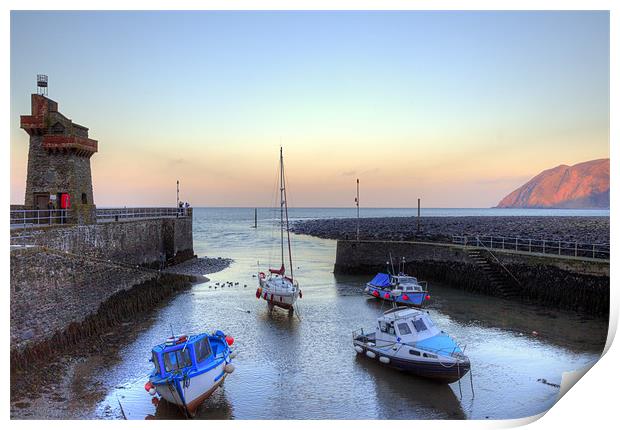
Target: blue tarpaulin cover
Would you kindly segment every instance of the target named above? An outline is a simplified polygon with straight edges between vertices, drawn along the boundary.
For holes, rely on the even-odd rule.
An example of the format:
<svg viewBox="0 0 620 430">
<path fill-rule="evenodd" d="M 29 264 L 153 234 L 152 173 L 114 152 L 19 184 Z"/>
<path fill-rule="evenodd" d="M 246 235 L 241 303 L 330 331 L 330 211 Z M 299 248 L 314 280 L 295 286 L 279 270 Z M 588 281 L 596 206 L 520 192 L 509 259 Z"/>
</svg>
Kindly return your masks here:
<svg viewBox="0 0 620 430">
<path fill-rule="evenodd" d="M 378 287 L 383 287 L 390 286 L 390 277 L 388 274 L 382 273 L 378 273 L 370 282 L 371 285 Z"/>
<path fill-rule="evenodd" d="M 439 334 L 415 343 L 416 347 L 440 354 L 445 355 L 449 355 L 454 352 L 461 353 L 463 352 L 454 341 L 454 340 L 445 334 Z"/>
</svg>

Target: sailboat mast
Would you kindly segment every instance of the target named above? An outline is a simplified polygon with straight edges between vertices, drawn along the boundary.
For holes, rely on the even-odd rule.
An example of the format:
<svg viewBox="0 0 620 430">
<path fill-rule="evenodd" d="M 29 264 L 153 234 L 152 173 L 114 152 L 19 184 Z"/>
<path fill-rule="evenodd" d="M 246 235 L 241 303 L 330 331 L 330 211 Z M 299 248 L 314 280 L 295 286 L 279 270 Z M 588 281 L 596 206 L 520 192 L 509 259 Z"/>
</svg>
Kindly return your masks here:
<svg viewBox="0 0 620 430">
<path fill-rule="evenodd" d="M 280 149 L 280 219 L 281 241 L 281 260 L 282 262 L 281 267 L 284 267 L 284 206 L 285 201 L 284 196 L 284 182 L 283 163 L 283 159 L 282 146 Z"/>
<path fill-rule="evenodd" d="M 281 157 L 282 181 L 282 185 L 284 197 L 284 204 L 286 223 L 287 240 L 288 246 L 288 250 L 290 266 L 290 277 L 293 281 L 293 267 L 291 247 L 290 235 L 288 215 L 288 203 L 286 193 L 285 179 L 284 172 L 282 152 L 281 153 Z"/>
</svg>

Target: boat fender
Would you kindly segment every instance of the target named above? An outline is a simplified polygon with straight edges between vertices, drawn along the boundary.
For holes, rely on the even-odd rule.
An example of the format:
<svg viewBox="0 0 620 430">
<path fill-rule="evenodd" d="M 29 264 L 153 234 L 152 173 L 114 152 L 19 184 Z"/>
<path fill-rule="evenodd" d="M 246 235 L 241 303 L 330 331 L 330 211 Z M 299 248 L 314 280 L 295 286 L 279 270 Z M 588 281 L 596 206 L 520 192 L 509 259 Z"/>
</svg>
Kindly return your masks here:
<svg viewBox="0 0 620 430">
<path fill-rule="evenodd" d="M 357 353 L 359 354 L 363 353 L 363 348 L 357 345 L 354 348 Z"/>
<path fill-rule="evenodd" d="M 367 352 L 366 350 L 366 354 L 369 358 L 373 358 L 373 360 L 376 356 L 376 354 L 372 351 L 368 350 Z"/>
<path fill-rule="evenodd" d="M 385 293 L 384 297 L 385 299 L 389 299 L 390 298 L 390 294 L 389 293 Z"/>
<path fill-rule="evenodd" d="M 224 367 L 224 372 L 230 374 L 234 372 L 235 368 L 233 364 L 226 364 Z"/>
<path fill-rule="evenodd" d="M 303 298 L 303 295 L 301 290 L 299 290 L 299 297 L 300 299 Z"/>
<path fill-rule="evenodd" d="M 237 351 L 234 351 L 228 356 L 232 359 L 236 358 L 237 354 Z"/>
<path fill-rule="evenodd" d="M 402 299 L 406 301 L 410 300 L 409 299 L 409 296 L 405 294 L 405 295 L 402 296 Z"/>
<path fill-rule="evenodd" d="M 152 396 L 153 396 L 156 394 L 156 390 L 154 384 L 150 381 L 148 381 L 145 385 L 144 387 L 147 392 Z"/>
<path fill-rule="evenodd" d="M 431 298 L 431 296 L 430 295 L 426 295 L 425 299 L 426 297 L 426 300 L 430 300 Z"/>
<path fill-rule="evenodd" d="M 226 343 L 229 345 L 227 346 L 232 346 L 234 343 L 234 338 L 231 336 L 227 336 L 225 337 Z"/>
<path fill-rule="evenodd" d="M 260 299 L 261 293 L 262 293 L 262 289 L 259 287 L 256 292 L 256 298 L 259 299 Z"/>
<path fill-rule="evenodd" d="M 379 356 L 379 361 L 384 364 L 388 364 L 390 363 L 390 359 L 389 358 L 385 356 L 381 356 L 380 358 Z"/>
<path fill-rule="evenodd" d="M 365 287 L 364 292 L 369 292 L 369 287 Z"/>
<path fill-rule="evenodd" d="M 376 291 L 373 291 L 372 295 L 375 297 L 379 297 L 379 295 L 378 291 L 374 290 Z"/>
</svg>

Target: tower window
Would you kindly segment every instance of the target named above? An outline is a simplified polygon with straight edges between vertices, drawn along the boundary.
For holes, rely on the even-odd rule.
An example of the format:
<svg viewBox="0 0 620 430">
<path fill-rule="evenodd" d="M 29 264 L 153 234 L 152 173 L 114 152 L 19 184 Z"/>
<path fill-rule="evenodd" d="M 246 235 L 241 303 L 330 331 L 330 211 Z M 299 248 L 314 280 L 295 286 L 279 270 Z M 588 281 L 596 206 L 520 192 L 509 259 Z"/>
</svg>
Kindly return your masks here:
<svg viewBox="0 0 620 430">
<path fill-rule="evenodd" d="M 87 195 L 86 193 L 82 193 L 81 196 L 81 200 L 82 204 L 87 204 Z"/>
</svg>

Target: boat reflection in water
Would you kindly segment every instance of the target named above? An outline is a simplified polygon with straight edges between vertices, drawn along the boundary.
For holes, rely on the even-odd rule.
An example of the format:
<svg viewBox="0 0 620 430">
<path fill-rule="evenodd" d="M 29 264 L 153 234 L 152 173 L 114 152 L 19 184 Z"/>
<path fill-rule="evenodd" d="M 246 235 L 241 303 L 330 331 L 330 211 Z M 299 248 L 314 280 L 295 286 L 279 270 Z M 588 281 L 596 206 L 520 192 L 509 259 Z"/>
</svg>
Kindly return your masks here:
<svg viewBox="0 0 620 430">
<path fill-rule="evenodd" d="M 207 419 L 226 420 L 234 418 L 232 406 L 227 398 L 224 386 L 205 401 L 197 408 L 193 417 L 195 419 Z M 155 419 L 169 420 L 186 419 L 186 416 L 182 409 L 171 403 L 154 397 L 152 400 L 156 408 L 154 413 L 146 415 L 144 419 L 150 420 Z"/>
<path fill-rule="evenodd" d="M 440 384 L 433 381 L 408 375 L 382 365 L 363 356 L 355 355 L 355 364 L 361 366 L 372 378 L 375 388 L 375 400 L 379 406 L 377 419 L 463 419 L 467 418 L 459 399 L 450 385 Z M 467 396 L 464 389 L 464 396 Z"/>
</svg>

